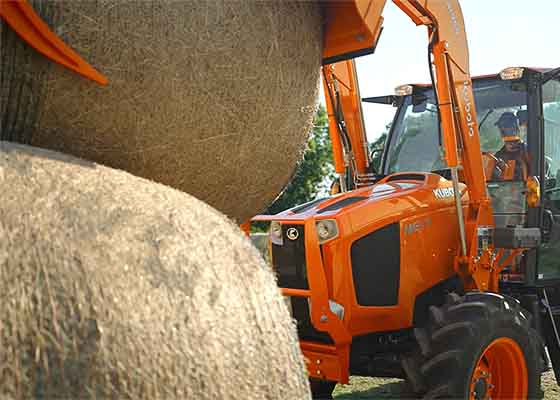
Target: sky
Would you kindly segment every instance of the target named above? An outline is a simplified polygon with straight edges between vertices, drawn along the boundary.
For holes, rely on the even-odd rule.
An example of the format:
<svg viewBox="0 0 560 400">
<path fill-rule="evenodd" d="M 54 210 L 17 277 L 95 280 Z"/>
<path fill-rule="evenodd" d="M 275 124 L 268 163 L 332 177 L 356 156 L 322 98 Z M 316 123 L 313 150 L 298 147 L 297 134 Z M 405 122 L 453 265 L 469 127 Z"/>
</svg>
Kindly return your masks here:
<svg viewBox="0 0 560 400">
<path fill-rule="evenodd" d="M 469 47 L 471 76 L 481 75 L 498 72 L 508 66 L 560 67 L 560 0 L 459 0 L 463 11 Z M 417 27 L 392 1 L 388 0 L 384 13 L 384 30 L 374 54 L 356 59 L 361 95 L 364 97 L 393 94 L 395 86 L 408 83 L 426 83 L 430 81 L 427 59 L 428 32 L 425 27 Z M 387 123 L 391 121 L 395 109 L 390 106 L 364 103 L 365 120 L 368 139 L 372 141 L 382 133 Z"/>
</svg>

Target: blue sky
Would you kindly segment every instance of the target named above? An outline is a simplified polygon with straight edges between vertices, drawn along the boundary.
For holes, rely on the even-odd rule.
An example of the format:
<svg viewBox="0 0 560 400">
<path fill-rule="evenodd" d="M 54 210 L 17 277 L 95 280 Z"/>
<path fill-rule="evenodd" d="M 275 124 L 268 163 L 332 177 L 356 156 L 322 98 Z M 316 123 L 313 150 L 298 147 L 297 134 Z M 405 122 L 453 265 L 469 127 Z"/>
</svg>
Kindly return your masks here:
<svg viewBox="0 0 560 400">
<path fill-rule="evenodd" d="M 560 67 L 560 0 L 461 0 L 469 44 L 471 74 L 476 75 L 495 73 L 509 66 Z M 384 13 L 384 30 L 375 54 L 360 58 L 357 62 L 362 97 L 391 94 L 396 86 L 406 83 L 429 82 L 429 74 L 427 64 L 427 37 L 426 28 L 415 26 L 409 18 L 389 0 Z M 371 141 L 380 134 L 394 112 L 393 107 L 378 105 L 365 105 L 364 108 L 368 137 Z"/>
</svg>

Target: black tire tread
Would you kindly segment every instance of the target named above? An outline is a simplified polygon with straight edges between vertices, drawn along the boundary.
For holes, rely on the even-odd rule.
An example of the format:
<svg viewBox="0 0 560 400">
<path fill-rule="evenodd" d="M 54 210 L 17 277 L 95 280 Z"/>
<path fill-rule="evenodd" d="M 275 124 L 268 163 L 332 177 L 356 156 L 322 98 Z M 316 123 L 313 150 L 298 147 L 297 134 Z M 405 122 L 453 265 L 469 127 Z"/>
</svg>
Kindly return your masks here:
<svg viewBox="0 0 560 400">
<path fill-rule="evenodd" d="M 522 308 L 517 300 L 497 294 L 480 292 L 470 292 L 461 297 L 454 293 L 447 294 L 445 305 L 439 307 L 431 306 L 429 312 L 430 317 L 427 326 L 414 328 L 414 332 L 418 346 L 417 354 L 412 356 L 417 361 L 409 366 L 417 365 L 418 371 L 411 371 L 417 383 L 416 387 L 423 388 L 422 394 L 424 399 L 465 399 L 468 394 L 469 378 L 480 354 L 495 337 L 510 337 L 517 341 L 525 356 L 529 373 L 529 399 L 542 399 L 544 393 L 541 389 L 540 378 L 544 366 L 542 362 L 542 344 L 536 331 L 531 328 L 531 318 L 529 313 Z"/>
<path fill-rule="evenodd" d="M 431 340 L 435 342 L 449 342 L 449 338 L 459 335 L 465 331 L 467 335 L 471 336 L 475 335 L 475 325 L 471 322 L 456 322 L 445 326 L 435 331 L 431 336 Z"/>
<path fill-rule="evenodd" d="M 449 385 L 441 385 L 429 391 L 424 397 L 424 399 L 448 399 L 451 393 L 451 390 Z"/>
<path fill-rule="evenodd" d="M 450 350 L 445 352 L 437 354 L 422 365 L 421 372 L 425 375 L 431 375 L 433 370 L 436 373 L 447 367 L 452 368 L 455 366 L 452 364 L 457 364 L 460 362 L 460 358 L 462 354 L 462 350 Z"/>
</svg>

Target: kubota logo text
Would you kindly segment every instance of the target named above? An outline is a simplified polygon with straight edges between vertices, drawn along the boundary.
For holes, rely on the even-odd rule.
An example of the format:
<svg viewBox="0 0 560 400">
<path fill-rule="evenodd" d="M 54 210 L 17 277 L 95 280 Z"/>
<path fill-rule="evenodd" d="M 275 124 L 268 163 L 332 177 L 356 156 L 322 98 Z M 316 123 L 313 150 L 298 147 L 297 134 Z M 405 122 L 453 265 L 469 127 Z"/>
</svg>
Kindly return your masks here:
<svg viewBox="0 0 560 400">
<path fill-rule="evenodd" d="M 467 125 L 469 130 L 469 136 L 474 136 L 474 123 L 472 112 L 472 105 L 469 94 L 469 90 L 470 82 L 468 81 L 464 81 L 463 86 L 463 99 L 465 103 L 464 108 L 465 109 Z"/>
<path fill-rule="evenodd" d="M 434 194 L 437 199 L 444 199 L 449 198 L 454 196 L 454 189 L 452 188 L 437 188 L 439 189 L 434 189 L 433 192 Z"/>
<path fill-rule="evenodd" d="M 449 1 L 447 2 L 447 6 L 450 16 L 456 35 L 459 35 L 461 31 L 461 28 L 458 21 L 457 15 Z"/>
</svg>

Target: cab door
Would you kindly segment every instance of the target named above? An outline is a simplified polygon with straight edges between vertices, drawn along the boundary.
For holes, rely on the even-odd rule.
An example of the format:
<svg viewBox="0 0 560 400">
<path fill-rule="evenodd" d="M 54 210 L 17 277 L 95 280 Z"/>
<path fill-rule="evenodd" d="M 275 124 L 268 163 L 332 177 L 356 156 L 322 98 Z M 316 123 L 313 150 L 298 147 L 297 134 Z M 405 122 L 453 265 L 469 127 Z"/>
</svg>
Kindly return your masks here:
<svg viewBox="0 0 560 400">
<path fill-rule="evenodd" d="M 542 244 L 538 253 L 537 280 L 544 281 L 560 279 L 560 80 L 556 78 L 548 81 L 542 86 L 544 127 L 544 161 L 542 178 L 544 178 L 542 196 L 544 209 L 542 223 Z"/>
</svg>

